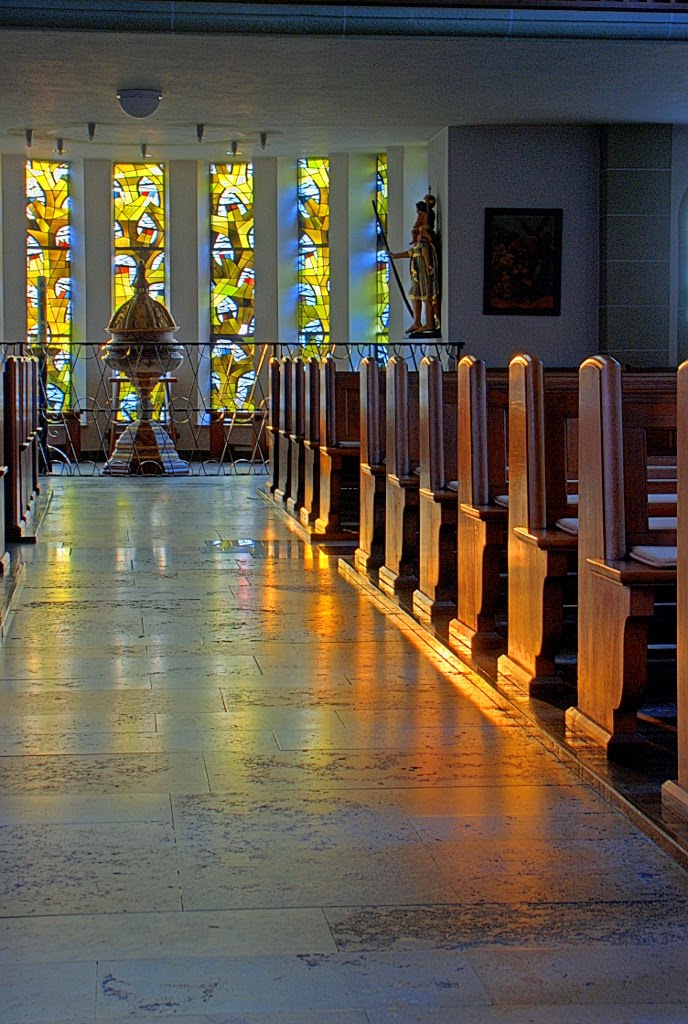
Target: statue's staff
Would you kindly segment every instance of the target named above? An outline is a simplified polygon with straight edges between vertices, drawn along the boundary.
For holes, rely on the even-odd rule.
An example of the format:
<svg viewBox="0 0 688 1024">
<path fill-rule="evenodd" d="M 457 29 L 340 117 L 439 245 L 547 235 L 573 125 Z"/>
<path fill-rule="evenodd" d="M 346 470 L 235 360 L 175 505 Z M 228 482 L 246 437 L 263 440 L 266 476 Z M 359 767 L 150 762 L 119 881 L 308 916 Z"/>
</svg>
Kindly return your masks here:
<svg viewBox="0 0 688 1024">
<path fill-rule="evenodd" d="M 371 200 L 378 229 L 382 239 L 384 247 L 389 257 L 389 264 L 409 314 L 414 318 L 414 313 L 405 291 L 401 280 L 391 255 L 391 252 L 384 228 L 380 218 L 375 200 Z"/>
</svg>

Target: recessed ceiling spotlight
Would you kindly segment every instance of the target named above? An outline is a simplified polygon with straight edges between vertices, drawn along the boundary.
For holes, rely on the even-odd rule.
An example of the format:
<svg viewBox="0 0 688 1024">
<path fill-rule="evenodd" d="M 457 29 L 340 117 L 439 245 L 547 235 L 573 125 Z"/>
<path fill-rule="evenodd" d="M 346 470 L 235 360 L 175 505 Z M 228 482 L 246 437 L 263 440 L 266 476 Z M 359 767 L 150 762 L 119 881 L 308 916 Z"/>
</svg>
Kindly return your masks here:
<svg viewBox="0 0 688 1024">
<path fill-rule="evenodd" d="M 148 117 L 157 111 L 163 93 L 158 89 L 131 88 L 117 90 L 117 96 L 121 109 L 131 117 L 140 118 Z"/>
</svg>

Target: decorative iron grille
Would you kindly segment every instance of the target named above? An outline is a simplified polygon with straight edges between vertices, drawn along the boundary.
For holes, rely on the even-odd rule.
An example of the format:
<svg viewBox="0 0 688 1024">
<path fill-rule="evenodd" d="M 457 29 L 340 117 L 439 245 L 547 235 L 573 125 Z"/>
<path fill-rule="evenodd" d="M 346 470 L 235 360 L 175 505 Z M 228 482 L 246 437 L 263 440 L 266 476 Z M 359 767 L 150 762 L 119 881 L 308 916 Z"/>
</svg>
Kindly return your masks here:
<svg viewBox="0 0 688 1024">
<path fill-rule="evenodd" d="M 271 355 L 296 357 L 304 353 L 298 344 L 264 344 L 255 346 L 255 378 L 244 405 L 233 410 L 217 410 L 212 407 L 210 380 L 211 345 L 184 343 L 185 359 L 176 377 L 163 378 L 163 400 L 156 405 L 155 415 L 170 433 L 181 457 L 190 463 L 192 473 L 203 475 L 266 474 L 268 465 L 267 426 L 268 402 L 267 366 Z M 34 345 L 4 344 L 4 354 L 37 354 L 41 368 L 41 471 L 48 474 L 100 475 L 128 418 L 137 416 L 136 409 L 121 410 L 121 379 L 101 360 L 102 345 L 93 343 L 72 346 L 72 379 L 75 383 L 70 403 L 61 408 L 51 407 L 48 390 L 50 353 Z M 417 368 L 424 356 L 438 356 L 446 370 L 455 367 L 460 354 L 461 344 L 411 340 L 397 345 L 357 344 L 333 344 L 321 347 L 318 355 L 334 357 L 341 369 L 358 370 L 362 359 L 369 356 L 384 365 L 392 355 L 406 359 L 411 368 Z"/>
</svg>

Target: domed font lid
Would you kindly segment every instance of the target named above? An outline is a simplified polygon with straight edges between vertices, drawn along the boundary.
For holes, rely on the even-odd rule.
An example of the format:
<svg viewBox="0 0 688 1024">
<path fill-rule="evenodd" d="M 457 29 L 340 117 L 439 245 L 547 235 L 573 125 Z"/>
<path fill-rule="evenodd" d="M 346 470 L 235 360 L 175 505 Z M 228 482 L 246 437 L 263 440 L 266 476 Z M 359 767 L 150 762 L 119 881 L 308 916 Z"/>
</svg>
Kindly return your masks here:
<svg viewBox="0 0 688 1024">
<path fill-rule="evenodd" d="M 178 330 L 178 326 L 165 306 L 150 297 L 144 262 L 139 261 L 133 284 L 134 296 L 119 307 L 114 313 L 107 327 L 108 332 L 117 333 L 132 331 L 143 332 L 157 331 L 165 332 Z"/>
</svg>

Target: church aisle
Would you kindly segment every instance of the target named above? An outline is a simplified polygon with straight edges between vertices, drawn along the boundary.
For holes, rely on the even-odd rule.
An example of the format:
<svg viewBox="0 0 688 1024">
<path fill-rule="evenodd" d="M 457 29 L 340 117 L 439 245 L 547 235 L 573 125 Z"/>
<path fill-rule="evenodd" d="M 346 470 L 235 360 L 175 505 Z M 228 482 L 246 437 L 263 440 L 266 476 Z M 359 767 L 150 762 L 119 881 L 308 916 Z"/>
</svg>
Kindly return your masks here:
<svg viewBox="0 0 688 1024">
<path fill-rule="evenodd" d="M 303 548 L 256 492 L 260 477 L 119 480 L 59 478 L 38 546 L 24 549 L 27 576 L 0 657 L 0 1024 L 173 1019 L 178 1024 L 679 1024 L 688 1018 L 688 875 L 523 731 L 515 715 L 493 704 L 472 682 L 401 632 L 391 617 L 337 575 L 337 560 Z"/>
</svg>

